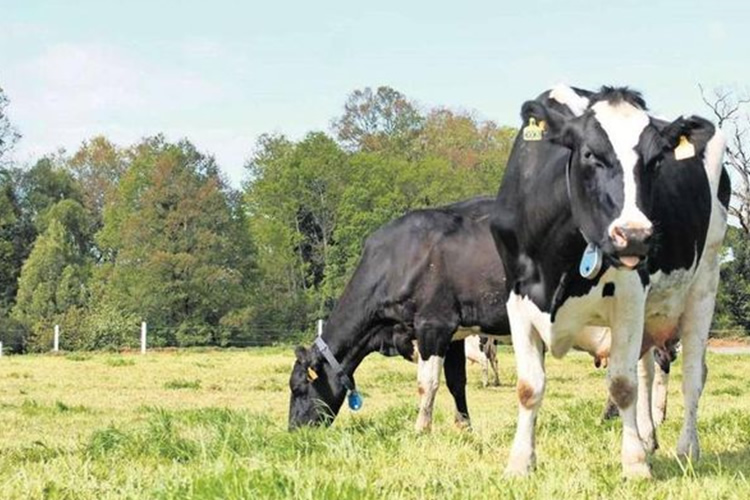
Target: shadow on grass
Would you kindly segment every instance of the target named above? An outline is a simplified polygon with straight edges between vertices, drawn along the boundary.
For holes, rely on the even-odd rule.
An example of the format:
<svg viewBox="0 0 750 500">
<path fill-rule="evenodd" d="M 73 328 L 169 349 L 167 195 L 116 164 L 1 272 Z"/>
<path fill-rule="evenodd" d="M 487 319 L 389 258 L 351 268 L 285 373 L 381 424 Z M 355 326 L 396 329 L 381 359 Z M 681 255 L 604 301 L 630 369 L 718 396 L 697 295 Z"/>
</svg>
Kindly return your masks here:
<svg viewBox="0 0 750 500">
<path fill-rule="evenodd" d="M 695 463 L 677 458 L 673 453 L 667 454 L 656 454 L 652 460 L 652 469 L 656 480 L 665 480 L 675 478 L 686 478 L 717 477 L 722 476 L 735 479 L 750 476 L 750 445 L 741 449 L 715 453 L 704 453 L 701 459 Z"/>
</svg>

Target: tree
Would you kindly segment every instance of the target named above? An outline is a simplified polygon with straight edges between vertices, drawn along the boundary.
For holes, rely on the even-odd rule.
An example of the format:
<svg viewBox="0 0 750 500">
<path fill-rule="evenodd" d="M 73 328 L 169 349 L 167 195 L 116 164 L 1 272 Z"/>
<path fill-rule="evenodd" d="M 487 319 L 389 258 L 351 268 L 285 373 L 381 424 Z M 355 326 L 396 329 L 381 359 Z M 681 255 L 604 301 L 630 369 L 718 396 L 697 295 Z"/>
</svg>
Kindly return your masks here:
<svg viewBox="0 0 750 500">
<path fill-rule="evenodd" d="M 333 237 L 337 222 L 341 194 L 350 180 L 350 170 L 346 156 L 331 138 L 322 133 L 310 133 L 297 145 L 282 137 L 264 136 L 259 143 L 258 149 L 248 167 L 253 180 L 248 183 L 246 197 L 251 217 L 251 224 L 258 243 L 259 260 L 264 290 L 274 290 L 277 297 L 285 297 L 283 309 L 286 313 L 278 316 L 282 323 L 293 329 L 302 328 L 313 312 L 319 317 L 324 311 L 325 299 L 320 292 L 330 254 L 335 244 Z"/>
<path fill-rule="evenodd" d="M 78 202 L 70 200 L 64 200 L 59 203 L 66 205 L 55 211 L 61 218 L 51 217 L 47 223 L 45 229 L 36 240 L 30 255 L 24 264 L 20 276 L 16 303 L 12 314 L 14 318 L 29 328 L 30 335 L 26 342 L 28 349 L 39 350 L 50 345 L 52 325 L 62 321 L 66 314 L 71 313 L 78 315 L 78 310 L 85 306 L 87 298 L 87 282 L 90 269 L 90 262 L 86 255 L 82 254 L 70 226 L 86 226 L 81 220 L 85 212 Z"/>
<path fill-rule="evenodd" d="M 61 200 L 81 200 L 81 192 L 74 178 L 59 165 L 61 161 L 59 157 L 50 156 L 37 161 L 31 169 L 25 171 L 14 167 L 0 169 L 0 207 L 2 215 L 0 219 L 0 287 L 0 313 L 7 313 L 14 305 L 20 275 L 23 263 L 29 256 L 37 236 L 45 230 L 49 220 L 45 214 Z"/>
<path fill-rule="evenodd" d="M 350 151 L 359 151 L 370 152 L 386 150 L 396 154 L 404 154 L 411 150 L 413 142 L 422 126 L 423 119 L 416 106 L 397 90 L 387 86 L 380 86 L 375 92 L 369 87 L 351 92 L 344 106 L 344 114 L 332 122 L 332 127 L 342 145 Z"/>
<path fill-rule="evenodd" d="M 473 194 L 494 194 L 501 180 L 517 131 L 510 127 L 498 127 L 493 121 L 481 121 L 472 114 L 464 112 L 456 112 L 446 108 L 437 108 L 429 112 L 416 142 L 418 146 L 418 156 L 422 158 L 427 157 L 439 158 L 449 162 L 452 168 L 461 172 L 463 178 L 461 183 Z"/>
<path fill-rule="evenodd" d="M 750 97 L 742 97 L 737 92 L 724 88 L 715 89 L 712 96 L 707 96 L 706 91 L 700 86 L 701 95 L 704 102 L 712 112 L 717 120 L 717 125 L 723 129 L 728 138 L 724 159 L 724 166 L 729 173 L 732 185 L 732 195 L 729 207 L 730 223 L 724 243 L 726 261 L 722 264 L 714 326 L 721 329 L 733 329 L 740 328 L 750 333 L 750 145 L 747 140 L 750 129 Z M 736 223 L 740 228 L 731 226 Z"/>
<path fill-rule="evenodd" d="M 708 97 L 702 86 L 699 86 L 704 102 L 713 113 L 718 122 L 718 126 L 724 130 L 728 137 L 728 141 L 725 153 L 725 166 L 729 171 L 732 182 L 732 198 L 729 209 L 730 215 L 736 219 L 746 236 L 750 236 L 750 144 L 747 139 L 750 131 L 750 97 L 741 97 L 737 92 L 722 88 L 714 89 L 713 96 Z"/>
<path fill-rule="evenodd" d="M 6 156 L 12 149 L 20 137 L 20 135 L 10 122 L 6 112 L 9 101 L 1 86 L 0 89 L 0 168 L 6 163 Z"/>
<path fill-rule="evenodd" d="M 81 188 L 83 204 L 94 217 L 93 222 L 96 230 L 100 229 L 102 222 L 102 215 L 107 197 L 115 187 L 125 171 L 127 164 L 124 152 L 103 136 L 97 136 L 88 141 L 84 141 L 78 151 L 64 163 L 66 167 L 77 181 Z"/>
<path fill-rule="evenodd" d="M 729 226 L 724 246 L 727 250 L 727 257 L 721 268 L 721 275 L 714 323 L 714 327 L 721 330 L 734 331 L 742 329 L 746 332 L 750 332 L 750 240 L 740 228 Z"/>
<path fill-rule="evenodd" d="M 100 306 L 113 305 L 124 313 L 140 317 L 151 323 L 156 345 L 216 344 L 222 341 L 221 324 L 227 316 L 246 306 L 248 290 L 253 271 L 253 246 L 250 240 L 244 215 L 234 194 L 220 175 L 214 159 L 201 153 L 187 140 L 174 144 L 159 136 L 145 140 L 127 151 L 129 165 L 111 199 L 104 209 L 103 227 L 96 236 L 105 260 L 95 276 L 103 282 L 96 294 Z"/>
</svg>

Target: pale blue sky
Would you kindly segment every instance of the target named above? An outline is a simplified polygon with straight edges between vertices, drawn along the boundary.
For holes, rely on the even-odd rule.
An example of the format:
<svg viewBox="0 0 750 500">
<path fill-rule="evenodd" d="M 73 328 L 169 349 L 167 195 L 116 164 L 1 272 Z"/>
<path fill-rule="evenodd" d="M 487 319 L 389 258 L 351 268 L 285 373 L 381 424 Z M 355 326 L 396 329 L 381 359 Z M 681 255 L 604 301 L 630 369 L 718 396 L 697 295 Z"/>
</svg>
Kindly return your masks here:
<svg viewBox="0 0 750 500">
<path fill-rule="evenodd" d="M 203 150 L 214 154 L 235 186 L 244 178 L 243 165 L 260 133 L 279 131 L 297 139 L 310 130 L 328 130 L 331 119 L 340 114 L 348 92 L 366 86 L 391 85 L 426 107 L 442 105 L 475 112 L 481 117 L 517 127 L 520 103 L 558 82 L 592 88 L 604 84 L 627 84 L 642 91 L 654 112 L 670 117 L 687 113 L 705 113 L 696 84 L 750 88 L 750 3 L 746 0 L 703 2 L 649 1 L 588 2 L 576 1 L 464 1 L 444 3 L 433 1 L 270 1 L 254 2 L 212 1 L 0 0 L 0 83 L 11 100 L 10 117 L 23 134 L 15 155 L 23 163 L 61 147 L 73 151 L 84 139 L 100 133 L 125 146 L 145 135 L 163 132 L 172 140 L 187 136 Z"/>
</svg>

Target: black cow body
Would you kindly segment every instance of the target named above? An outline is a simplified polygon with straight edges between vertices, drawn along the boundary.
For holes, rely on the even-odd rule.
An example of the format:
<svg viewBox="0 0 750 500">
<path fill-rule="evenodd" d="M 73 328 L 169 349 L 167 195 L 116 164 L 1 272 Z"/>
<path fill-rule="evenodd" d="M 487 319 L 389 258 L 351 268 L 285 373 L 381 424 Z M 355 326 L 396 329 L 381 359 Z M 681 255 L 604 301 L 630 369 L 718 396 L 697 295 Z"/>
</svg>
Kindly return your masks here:
<svg viewBox="0 0 750 500">
<path fill-rule="evenodd" d="M 712 316 L 718 277 L 718 252 L 725 231 L 729 184 L 721 165 L 723 140 L 710 123 L 695 116 L 669 123 L 648 117 L 641 95 L 624 89 L 605 89 L 598 94 L 560 86 L 523 105 L 524 123 L 545 122 L 544 134 L 525 141 L 522 133 L 516 140 L 498 196 L 491 227 L 508 277 L 509 299 L 507 304 L 518 368 L 519 421 L 507 471 L 511 474 L 526 474 L 534 467 L 534 425 L 544 392 L 543 343 L 559 358 L 574 344 L 583 344 L 602 327 L 612 328 L 608 380 L 610 393 L 623 418 L 623 472 L 629 476 L 650 476 L 645 453 L 656 445 L 649 405 L 653 367 L 652 346 L 664 349 L 677 338 L 682 339 L 684 355 L 683 389 L 686 409 L 685 421 L 678 448 L 679 454 L 698 456 L 695 416 L 702 383 L 706 340 Z M 600 255 L 601 268 L 586 278 L 580 269 L 587 244 Z M 686 138 L 688 150 L 677 147 L 681 136 Z M 643 383 L 637 385 L 637 370 Z M 634 402 L 638 399 L 637 417 Z"/>
<path fill-rule="evenodd" d="M 435 394 L 444 362 L 447 385 L 456 402 L 456 419 L 459 424 L 468 425 L 469 419 L 465 396 L 466 368 L 463 337 L 469 333 L 508 334 L 510 330 L 504 305 L 506 300 L 503 268 L 489 229 L 489 217 L 494 207 L 494 198 L 478 198 L 440 208 L 414 211 L 382 227 L 367 239 L 360 262 L 325 326 L 321 337 L 343 369 L 343 374 L 353 380 L 354 372 L 365 356 L 375 351 L 390 355 L 396 352 L 413 360 L 415 340 L 419 351 L 419 390 L 421 397 L 417 430 L 429 428 Z M 290 427 L 331 421 L 339 411 L 347 392 L 343 379 L 322 356 L 318 345 L 309 349 L 297 348 L 297 360 L 291 376 Z M 461 326 L 472 331 L 461 331 Z"/>
</svg>

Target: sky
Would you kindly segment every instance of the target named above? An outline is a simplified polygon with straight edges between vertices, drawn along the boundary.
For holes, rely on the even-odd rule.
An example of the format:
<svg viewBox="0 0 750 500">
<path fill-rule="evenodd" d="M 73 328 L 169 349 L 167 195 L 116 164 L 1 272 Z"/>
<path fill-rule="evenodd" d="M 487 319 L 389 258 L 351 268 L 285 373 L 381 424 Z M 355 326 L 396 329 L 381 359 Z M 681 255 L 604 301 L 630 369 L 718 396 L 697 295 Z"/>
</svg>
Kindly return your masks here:
<svg viewBox="0 0 750 500">
<path fill-rule="evenodd" d="M 721 86 L 743 91 L 750 88 L 750 4 L 747 0 L 713 1 L 499 1 L 308 1 L 78 0 L 72 1 L 0 0 L 0 85 L 10 100 L 9 117 L 23 136 L 13 155 L 22 165 L 61 148 L 73 153 L 85 139 L 101 134 L 124 147 L 146 136 L 163 132 L 170 141 L 187 137 L 203 151 L 213 155 L 234 186 L 247 179 L 244 167 L 262 133 L 281 133 L 298 140 L 310 131 L 330 131 L 330 120 L 341 115 L 346 98 L 354 89 L 390 85 L 426 109 L 440 105 L 469 112 L 504 125 L 520 126 L 518 114 L 523 101 L 560 82 L 592 89 L 604 84 L 627 85 L 642 91 L 653 113 L 668 117 L 694 113 L 710 116 L 701 100 L 698 83 L 709 89 Z"/>
</svg>

